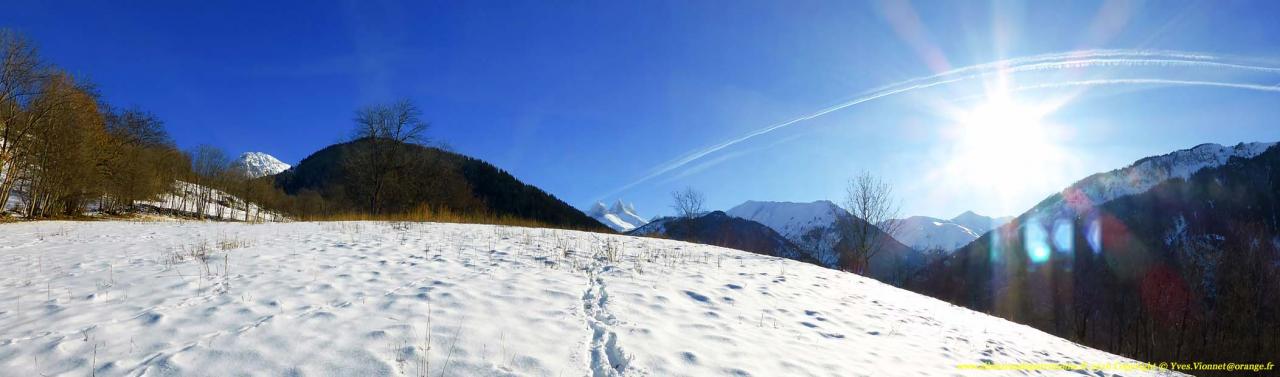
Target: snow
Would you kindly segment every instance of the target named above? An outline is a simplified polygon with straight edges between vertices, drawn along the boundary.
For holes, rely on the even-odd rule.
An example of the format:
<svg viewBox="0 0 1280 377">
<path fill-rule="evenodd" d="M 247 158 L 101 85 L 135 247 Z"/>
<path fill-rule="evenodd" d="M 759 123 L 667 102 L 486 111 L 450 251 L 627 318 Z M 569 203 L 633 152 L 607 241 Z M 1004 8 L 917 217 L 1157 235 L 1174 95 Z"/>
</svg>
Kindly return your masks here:
<svg viewBox="0 0 1280 377">
<path fill-rule="evenodd" d="M 1051 213 L 1069 206 L 1076 209 L 1099 205 L 1120 197 L 1142 193 L 1167 180 L 1177 178 L 1185 179 L 1201 169 L 1220 166 L 1228 162 L 1232 157 L 1249 158 L 1257 156 L 1277 143 L 1241 143 L 1230 147 L 1209 143 L 1159 156 L 1144 158 L 1127 167 L 1094 175 L 1072 185 L 1063 192 L 1065 200 L 1048 209 Z"/>
<path fill-rule="evenodd" d="M 10 210 L 15 210 L 21 207 L 21 198 L 17 195 L 10 195 L 7 200 L 0 208 L 0 214 Z"/>
<path fill-rule="evenodd" d="M 1072 343 L 1033 329 L 891 287 L 866 278 L 788 260 L 675 241 L 568 231 L 457 224 L 342 222 L 321 223 L 101 222 L 31 222 L 0 225 L 0 370 L 13 375 L 414 375 L 645 376 L 685 375 L 826 376 L 849 375 L 992 375 L 1000 372 L 958 369 L 958 363 L 1127 363 L 1132 361 Z M 1062 371 L 1031 371 L 1026 374 L 1063 375 Z M 195 256 L 206 250 L 206 263 Z"/>
<path fill-rule="evenodd" d="M 285 221 L 289 219 L 280 214 L 261 207 L 254 203 L 248 203 L 247 215 L 244 200 L 223 191 L 179 180 L 174 182 L 173 192 L 163 194 L 155 200 L 147 201 L 137 201 L 137 205 L 161 212 L 177 212 L 175 213 L 160 213 L 161 217 L 172 215 L 198 216 L 202 213 L 205 218 L 226 221 Z M 14 190 L 3 210 L 16 210 L 23 207 L 25 199 L 21 190 Z M 98 203 L 91 203 L 85 216 L 100 216 Z M 202 191 L 208 192 L 211 200 L 202 207 L 199 199 Z M 144 209 L 139 215 L 151 220 L 158 219 Z"/>
<path fill-rule="evenodd" d="M 597 202 L 586 214 L 618 232 L 627 232 L 644 225 L 649 222 L 639 215 L 635 209 L 633 204 L 625 203 L 620 199 L 611 207 L 606 207 L 603 202 Z"/>
<path fill-rule="evenodd" d="M 903 244 L 918 250 L 939 249 L 945 251 L 952 251 L 968 244 L 985 233 L 1010 221 L 1013 217 L 1002 217 L 996 218 L 980 215 L 971 211 L 967 211 L 950 220 L 941 219 L 924 216 L 914 216 L 898 220 L 899 228 L 894 237 Z M 885 224 L 878 224 L 883 228 Z"/>
<path fill-rule="evenodd" d="M 966 245 L 979 237 L 979 234 L 961 225 L 945 220 L 922 216 L 913 216 L 899 221 L 899 228 L 894 237 L 905 245 L 919 250 L 938 249 L 950 251 Z"/>
<path fill-rule="evenodd" d="M 845 211 L 830 201 L 821 200 L 807 203 L 787 202 L 748 201 L 725 211 L 728 215 L 758 222 L 773 229 L 786 238 L 796 240 L 816 227 L 828 227 L 835 223 L 835 212 Z"/>
<path fill-rule="evenodd" d="M 292 167 L 271 155 L 261 152 L 247 152 L 240 155 L 234 164 L 239 168 L 248 176 L 252 178 L 257 178 L 280 173 Z"/>
<path fill-rule="evenodd" d="M 174 192 L 164 194 L 156 201 L 141 201 L 137 204 L 163 209 L 177 211 L 185 214 L 198 215 L 202 213 L 205 217 L 218 220 L 233 221 L 267 221 L 286 221 L 285 217 L 278 213 L 272 212 L 253 203 L 248 203 L 248 216 L 246 216 L 245 202 L 237 197 L 222 191 L 183 181 L 175 181 Z M 202 208 L 199 199 L 201 190 L 206 190 L 211 193 L 213 200 Z"/>
<path fill-rule="evenodd" d="M 1009 216 L 999 217 L 991 217 L 978 214 L 972 211 L 967 211 L 949 220 L 950 222 L 966 228 L 979 236 L 991 230 L 1001 226 L 1014 218 Z"/>
<path fill-rule="evenodd" d="M 840 238 L 834 227 L 837 213 L 848 214 L 848 212 L 829 201 L 822 200 L 806 203 L 788 202 L 748 201 L 726 211 L 728 215 L 761 223 L 777 232 L 800 247 L 803 252 L 812 253 L 811 257 L 828 267 L 834 267 L 838 265 L 840 257 L 834 246 Z"/>
</svg>

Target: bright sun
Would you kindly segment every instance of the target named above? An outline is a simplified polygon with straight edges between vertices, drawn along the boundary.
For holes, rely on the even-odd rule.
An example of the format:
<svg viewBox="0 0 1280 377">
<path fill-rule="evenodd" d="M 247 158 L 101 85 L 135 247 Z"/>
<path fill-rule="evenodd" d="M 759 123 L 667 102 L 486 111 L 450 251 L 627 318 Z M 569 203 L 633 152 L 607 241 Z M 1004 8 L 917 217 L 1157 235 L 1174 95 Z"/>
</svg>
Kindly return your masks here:
<svg viewBox="0 0 1280 377">
<path fill-rule="evenodd" d="M 963 115 L 959 122 L 961 147 L 972 153 L 972 157 L 987 163 L 1014 162 L 1002 160 L 1011 155 L 1025 157 L 1036 154 L 1047 142 L 1041 122 L 1043 115 L 1037 109 L 1017 103 L 1008 98 L 993 98 Z"/>
<path fill-rule="evenodd" d="M 1055 173 L 1062 158 L 1061 150 L 1044 119 L 1048 112 L 1045 108 L 1021 103 L 1006 95 L 992 95 L 984 102 L 973 108 L 955 115 L 955 124 L 950 133 L 952 150 L 948 170 L 953 176 L 960 177 L 976 188 L 994 190 L 1003 195 L 1025 194 L 1029 190 L 1038 190 L 1048 175 Z"/>
</svg>

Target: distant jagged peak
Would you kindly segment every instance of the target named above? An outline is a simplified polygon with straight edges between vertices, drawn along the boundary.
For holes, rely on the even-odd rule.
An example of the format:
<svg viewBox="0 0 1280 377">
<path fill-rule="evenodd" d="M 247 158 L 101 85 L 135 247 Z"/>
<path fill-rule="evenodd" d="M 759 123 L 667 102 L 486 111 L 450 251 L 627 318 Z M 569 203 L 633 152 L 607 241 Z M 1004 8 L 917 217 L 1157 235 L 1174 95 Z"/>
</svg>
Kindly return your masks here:
<svg viewBox="0 0 1280 377">
<path fill-rule="evenodd" d="M 602 202 L 597 202 L 588 210 L 588 215 L 593 216 L 603 215 L 608 212 L 608 207 Z"/>
<path fill-rule="evenodd" d="M 611 208 L 612 211 L 616 213 L 630 213 L 634 214 L 636 211 L 633 203 L 626 203 L 622 200 L 618 199 Z"/>
<path fill-rule="evenodd" d="M 608 206 L 603 202 L 596 202 L 587 212 L 588 215 L 615 230 L 622 232 L 631 231 L 650 222 L 641 217 L 635 209 L 634 204 L 629 204 L 618 198 L 612 206 Z"/>
</svg>

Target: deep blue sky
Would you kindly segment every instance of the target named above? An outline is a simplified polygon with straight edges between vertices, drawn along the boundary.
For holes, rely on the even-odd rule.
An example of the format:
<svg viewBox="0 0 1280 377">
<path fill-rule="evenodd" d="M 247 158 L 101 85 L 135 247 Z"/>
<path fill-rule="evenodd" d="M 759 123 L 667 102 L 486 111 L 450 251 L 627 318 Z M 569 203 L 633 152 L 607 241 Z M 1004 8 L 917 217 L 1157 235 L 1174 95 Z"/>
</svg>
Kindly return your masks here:
<svg viewBox="0 0 1280 377">
<path fill-rule="evenodd" d="M 33 38 L 47 60 L 96 83 L 109 102 L 121 106 L 136 105 L 160 115 L 182 148 L 208 142 L 231 152 L 264 151 L 292 164 L 347 135 L 355 108 L 405 97 L 417 102 L 434 126 L 430 134 L 462 153 L 485 159 L 583 209 L 596 200 L 634 200 L 643 216 L 668 213 L 668 192 L 687 185 L 705 191 L 711 208 L 724 209 L 746 200 L 839 199 L 843 181 L 865 169 L 895 183 L 906 213 L 950 217 L 968 208 L 991 215 L 1013 215 L 1086 174 L 1117 168 L 1142 157 L 1209 142 L 1280 141 L 1280 92 L 1195 86 L 1115 85 L 1079 91 L 1045 118 L 1056 129 L 1049 138 L 1059 157 L 1010 166 L 991 159 L 958 159 L 955 122 L 938 108 L 970 109 L 985 101 L 982 83 L 935 88 L 858 105 L 735 145 L 619 192 L 659 165 L 696 150 L 848 100 L 871 88 L 958 67 L 1012 57 L 1097 48 L 1195 51 L 1276 68 L 1280 45 L 1278 2 L 1035 2 L 927 1 L 910 3 L 782 1 L 492 2 L 91 2 L 25 1 L 7 5 L 0 24 Z M 1120 70 L 1072 71 L 1075 76 L 1205 79 L 1265 85 L 1280 83 L 1275 72 L 1203 72 L 1175 69 L 1134 72 Z M 937 170 L 960 162 L 988 170 L 1028 170 L 966 178 Z M 1014 93 L 1022 103 L 1063 95 L 1064 89 Z"/>
</svg>

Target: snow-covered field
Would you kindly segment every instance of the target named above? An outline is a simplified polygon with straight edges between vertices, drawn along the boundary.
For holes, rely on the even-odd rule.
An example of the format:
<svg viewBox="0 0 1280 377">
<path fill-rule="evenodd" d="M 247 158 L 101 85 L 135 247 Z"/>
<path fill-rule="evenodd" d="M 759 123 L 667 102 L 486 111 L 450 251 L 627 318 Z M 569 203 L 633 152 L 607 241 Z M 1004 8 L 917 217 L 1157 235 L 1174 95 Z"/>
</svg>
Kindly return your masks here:
<svg viewBox="0 0 1280 377">
<path fill-rule="evenodd" d="M 1023 375 L 1021 371 L 958 370 L 958 363 L 1123 363 L 1129 360 L 1073 344 L 1038 331 L 844 273 L 792 261 L 682 242 L 566 231 L 471 225 L 407 223 L 366 223 L 33 222 L 0 225 L 0 375 L 24 376 L 53 375 L 409 375 L 664 376 L 668 375 L 805 376 Z M 1036 371 L 1029 374 L 1076 375 L 1065 371 Z"/>
</svg>

